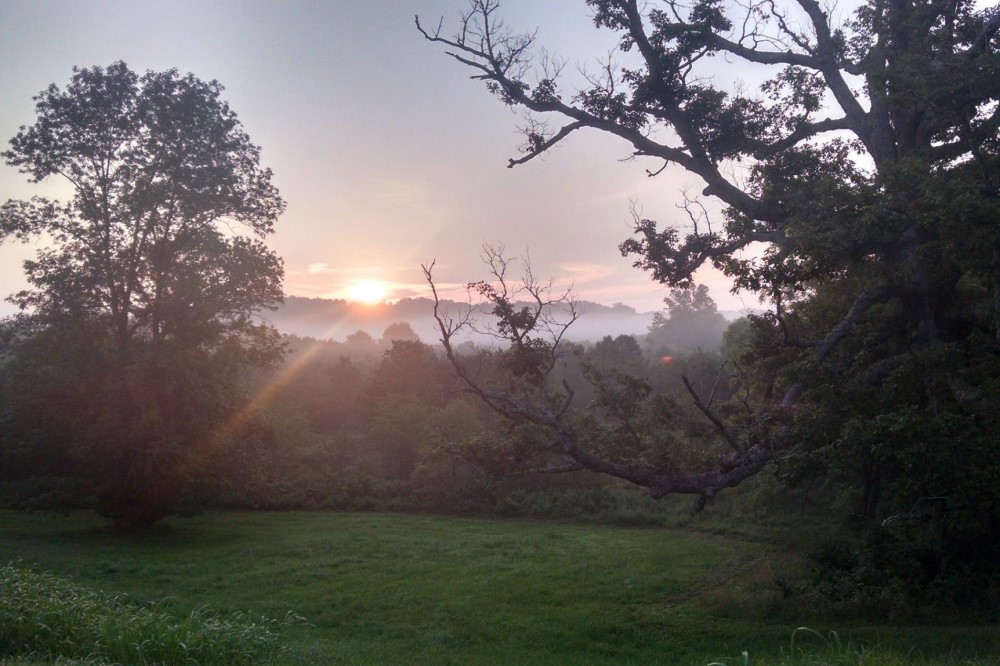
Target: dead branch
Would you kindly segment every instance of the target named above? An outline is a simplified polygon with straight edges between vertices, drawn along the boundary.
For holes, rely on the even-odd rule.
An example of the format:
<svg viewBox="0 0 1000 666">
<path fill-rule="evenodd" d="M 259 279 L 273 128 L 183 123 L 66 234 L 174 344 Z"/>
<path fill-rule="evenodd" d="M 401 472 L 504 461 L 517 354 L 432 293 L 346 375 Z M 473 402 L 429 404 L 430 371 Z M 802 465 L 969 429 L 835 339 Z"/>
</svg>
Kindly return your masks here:
<svg viewBox="0 0 1000 666">
<path fill-rule="evenodd" d="M 719 433 L 732 449 L 741 454 L 745 454 L 746 450 L 742 443 L 729 430 L 724 423 L 715 413 L 711 411 L 710 407 L 703 403 L 691 384 L 686 375 L 682 375 L 682 380 L 686 389 L 691 396 L 695 405 L 702 414 L 711 421 Z"/>
<path fill-rule="evenodd" d="M 489 407 L 501 415 L 541 426 L 549 432 L 553 447 L 572 462 L 565 470 L 585 469 L 622 479 L 648 489 L 654 499 L 670 494 L 691 494 L 708 499 L 724 488 L 732 487 L 760 471 L 775 455 L 775 449 L 758 445 L 746 447 L 736 439 L 692 391 L 698 407 L 712 416 L 721 435 L 728 440 L 734 453 L 719 460 L 717 469 L 693 473 L 657 470 L 604 458 L 584 449 L 578 432 L 570 421 L 571 392 L 566 391 L 558 408 L 553 408 L 550 396 L 526 376 L 512 386 L 496 388 L 478 382 L 454 353 L 453 336 L 470 322 L 463 319 L 453 320 L 443 313 L 433 277 L 434 262 L 421 266 L 435 301 L 434 312 L 447 358 L 466 390 L 480 398 Z M 527 340 L 532 332 L 521 323 L 516 326 L 497 327 L 506 332 L 508 341 Z M 508 264 L 502 257 L 493 257 L 489 263 L 494 277 L 506 280 Z M 505 285 L 496 285 L 490 293 L 494 298 L 510 296 L 515 291 Z M 536 306 L 550 301 L 543 297 L 544 290 L 536 286 L 530 290 L 536 300 Z M 553 345 L 557 349 L 568 324 L 563 324 L 556 332 Z M 543 317 L 531 314 L 529 318 L 537 324 Z M 499 316 L 509 316 L 509 310 L 501 309 Z M 537 285 L 527 270 L 528 283 Z"/>
</svg>

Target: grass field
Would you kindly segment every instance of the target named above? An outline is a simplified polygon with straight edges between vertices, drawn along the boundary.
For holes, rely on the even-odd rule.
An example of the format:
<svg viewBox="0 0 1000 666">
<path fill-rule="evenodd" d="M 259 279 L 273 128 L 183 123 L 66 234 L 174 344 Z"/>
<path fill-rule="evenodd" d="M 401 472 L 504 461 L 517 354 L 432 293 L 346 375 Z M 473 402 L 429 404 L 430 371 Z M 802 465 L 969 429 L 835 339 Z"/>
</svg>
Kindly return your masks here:
<svg viewBox="0 0 1000 666">
<path fill-rule="evenodd" d="M 0 562 L 55 574 L 95 590 L 125 593 L 138 604 L 168 599 L 157 608 L 182 615 L 207 605 L 222 615 L 242 610 L 281 620 L 291 610 L 309 622 L 287 628 L 288 643 L 299 664 L 673 664 L 744 664 L 743 651 L 748 651 L 753 663 L 1000 663 L 1000 631 L 995 627 L 886 627 L 809 624 L 822 635 L 798 632 L 796 648 L 812 654 L 850 652 L 831 638 L 860 647 L 874 641 L 886 660 L 785 661 L 793 632 L 801 622 L 718 612 L 719 591 L 735 584 L 734 573 L 762 569 L 775 554 L 767 544 L 698 532 L 384 514 L 289 513 L 219 513 L 168 521 L 150 535 L 126 536 L 110 533 L 98 518 L 85 514 L 57 517 L 0 511 Z"/>
</svg>

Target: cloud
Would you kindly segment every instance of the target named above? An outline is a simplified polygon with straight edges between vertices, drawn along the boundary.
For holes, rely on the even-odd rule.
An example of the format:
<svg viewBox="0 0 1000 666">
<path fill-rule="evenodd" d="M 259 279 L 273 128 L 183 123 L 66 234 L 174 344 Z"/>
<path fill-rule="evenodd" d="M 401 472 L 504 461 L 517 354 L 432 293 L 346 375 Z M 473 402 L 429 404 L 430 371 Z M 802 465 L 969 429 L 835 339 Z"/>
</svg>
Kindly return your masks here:
<svg viewBox="0 0 1000 666">
<path fill-rule="evenodd" d="M 329 272 L 329 265 L 325 263 L 310 263 L 307 267 L 308 273 L 311 275 L 315 275 L 324 273 Z"/>
<path fill-rule="evenodd" d="M 561 262 L 556 267 L 567 274 L 565 277 L 572 280 L 575 284 L 581 284 L 601 280 L 612 276 L 617 272 L 614 268 L 605 264 L 576 262 Z"/>
</svg>

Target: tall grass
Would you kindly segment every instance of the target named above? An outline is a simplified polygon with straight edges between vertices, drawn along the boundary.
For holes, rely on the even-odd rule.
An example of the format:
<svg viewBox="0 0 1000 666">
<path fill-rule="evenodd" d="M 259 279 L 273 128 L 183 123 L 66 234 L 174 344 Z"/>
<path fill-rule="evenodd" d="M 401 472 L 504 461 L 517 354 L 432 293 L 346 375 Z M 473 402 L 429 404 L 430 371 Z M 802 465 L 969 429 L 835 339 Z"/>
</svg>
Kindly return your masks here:
<svg viewBox="0 0 1000 666">
<path fill-rule="evenodd" d="M 275 663 L 283 651 L 279 628 L 299 618 L 288 616 L 284 623 L 239 613 L 224 617 L 205 608 L 195 610 L 179 618 L 164 610 L 164 602 L 153 606 L 139 606 L 129 602 L 124 595 L 99 593 L 49 574 L 37 573 L 9 565 L 0 568 L 0 657 L 29 657 L 33 659 L 81 659 L 91 663 L 107 662 L 140 665 L 164 664 L 243 665 Z"/>
<path fill-rule="evenodd" d="M 928 658 L 913 650 L 902 651 L 877 642 L 857 641 L 851 638 L 843 639 L 837 631 L 823 633 L 807 627 L 799 627 L 792 634 L 788 650 L 782 649 L 778 656 L 756 658 L 746 650 L 737 657 L 721 659 L 711 662 L 707 666 L 984 666 L 998 663 L 994 657 L 982 658 L 957 655 L 936 656 Z"/>
<path fill-rule="evenodd" d="M 83 660 L 71 659 L 60 657 L 53 659 L 45 659 L 30 657 L 23 657 L 25 658 L 0 659 L 0 666 L 107 666 L 109 662 L 105 660 L 96 658 Z"/>
</svg>

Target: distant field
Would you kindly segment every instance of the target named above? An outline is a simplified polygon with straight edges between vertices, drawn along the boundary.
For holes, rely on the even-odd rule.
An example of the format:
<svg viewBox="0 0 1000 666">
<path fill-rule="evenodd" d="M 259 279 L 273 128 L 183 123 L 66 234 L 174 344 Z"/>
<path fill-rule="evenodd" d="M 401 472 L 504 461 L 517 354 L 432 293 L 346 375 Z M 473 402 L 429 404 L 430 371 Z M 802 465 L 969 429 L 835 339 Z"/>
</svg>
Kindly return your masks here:
<svg viewBox="0 0 1000 666">
<path fill-rule="evenodd" d="M 139 603 L 171 598 L 167 608 L 183 614 L 206 604 L 223 613 L 244 609 L 278 619 L 293 610 L 311 623 L 290 629 L 289 643 L 302 664 L 705 664 L 715 660 L 742 665 L 744 649 L 762 665 L 788 651 L 797 622 L 725 617 L 708 611 L 703 599 L 727 585 L 734 569 L 748 571 L 763 566 L 770 554 L 767 545 L 732 538 L 661 529 L 630 529 L 537 522 L 482 520 L 387 514 L 285 513 L 218 513 L 168 521 L 150 536 L 130 537 L 110 534 L 99 519 L 83 514 L 62 517 L 0 512 L 0 561 L 54 573 L 94 589 L 126 593 Z M 877 641 L 910 658 L 940 656 L 942 664 L 966 663 L 964 655 L 978 654 L 978 665 L 1000 654 L 1000 632 L 994 627 L 911 627 L 815 626 L 819 631 L 838 630 L 838 637 Z M 810 635 L 799 634 L 799 647 L 809 644 Z"/>
</svg>

